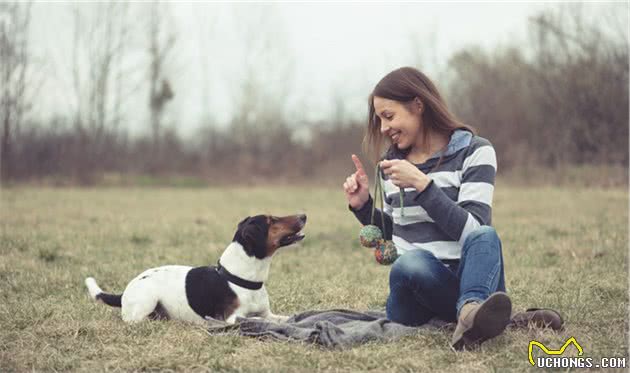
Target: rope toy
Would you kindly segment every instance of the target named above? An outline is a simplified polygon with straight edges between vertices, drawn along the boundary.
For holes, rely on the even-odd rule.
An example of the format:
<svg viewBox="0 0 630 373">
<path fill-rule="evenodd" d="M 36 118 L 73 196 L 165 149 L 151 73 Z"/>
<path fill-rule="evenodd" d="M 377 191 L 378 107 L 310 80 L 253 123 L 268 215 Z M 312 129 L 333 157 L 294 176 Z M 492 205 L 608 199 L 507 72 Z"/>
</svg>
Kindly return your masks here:
<svg viewBox="0 0 630 373">
<path fill-rule="evenodd" d="M 375 259 L 379 264 L 386 265 L 390 265 L 399 257 L 395 246 L 393 242 L 389 240 L 385 240 L 383 233 L 379 227 L 374 224 L 375 207 L 376 203 L 374 201 L 371 212 L 371 220 L 370 225 L 366 225 L 360 230 L 359 237 L 362 246 L 369 248 L 374 248 L 374 255 Z M 375 198 L 379 195 L 380 190 L 384 190 L 379 174 L 379 167 L 377 163 L 375 171 L 375 181 L 374 194 Z M 385 229 L 384 210 L 383 195 L 380 196 L 381 210 L 381 220 L 383 229 Z M 404 216 L 403 200 L 404 189 L 401 187 L 400 192 L 401 216 Z"/>
</svg>

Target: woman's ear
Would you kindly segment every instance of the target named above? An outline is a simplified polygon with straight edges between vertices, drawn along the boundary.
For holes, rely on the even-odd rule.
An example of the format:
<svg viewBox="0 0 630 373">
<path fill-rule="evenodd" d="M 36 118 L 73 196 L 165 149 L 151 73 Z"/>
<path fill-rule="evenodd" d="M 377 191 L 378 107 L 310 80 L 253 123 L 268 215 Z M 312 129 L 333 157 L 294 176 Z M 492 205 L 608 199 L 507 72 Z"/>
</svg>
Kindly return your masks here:
<svg viewBox="0 0 630 373">
<path fill-rule="evenodd" d="M 422 102 L 419 97 L 415 97 L 414 99 L 414 103 L 420 114 L 422 114 L 424 110 L 424 106 Z"/>
</svg>

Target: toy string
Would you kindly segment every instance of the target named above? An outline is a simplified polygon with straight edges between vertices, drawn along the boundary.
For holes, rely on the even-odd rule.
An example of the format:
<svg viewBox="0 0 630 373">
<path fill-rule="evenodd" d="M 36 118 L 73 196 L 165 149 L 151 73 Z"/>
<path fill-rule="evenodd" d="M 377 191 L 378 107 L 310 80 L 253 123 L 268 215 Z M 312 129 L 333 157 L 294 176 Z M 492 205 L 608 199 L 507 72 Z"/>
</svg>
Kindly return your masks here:
<svg viewBox="0 0 630 373">
<path fill-rule="evenodd" d="M 400 190 L 399 195 L 400 199 L 401 217 L 403 217 L 405 216 L 404 211 L 404 195 L 405 193 L 404 188 L 401 187 Z"/>
<path fill-rule="evenodd" d="M 380 200 L 381 210 L 381 217 L 384 236 L 385 234 L 384 211 L 384 204 L 383 199 L 384 199 L 383 195 L 379 195 L 380 191 L 384 191 L 384 187 L 381 185 L 382 181 L 379 174 L 379 167 L 378 162 L 375 168 L 375 176 L 374 197 L 379 196 Z M 405 193 L 404 188 L 400 187 L 399 197 L 400 199 L 401 217 L 404 217 L 404 197 Z M 371 214 L 371 224 L 374 225 L 374 218 L 376 203 L 373 203 Z"/>
<path fill-rule="evenodd" d="M 384 238 L 386 235 L 385 229 L 384 211 L 384 207 L 383 196 L 378 194 L 384 189 L 381 183 L 382 181 L 379 174 L 379 167 L 378 162 L 375 168 L 375 176 L 374 197 L 379 196 L 381 208 L 381 217 L 383 236 Z M 374 225 L 374 219 L 376 204 L 374 201 L 371 212 L 371 224 Z"/>
</svg>

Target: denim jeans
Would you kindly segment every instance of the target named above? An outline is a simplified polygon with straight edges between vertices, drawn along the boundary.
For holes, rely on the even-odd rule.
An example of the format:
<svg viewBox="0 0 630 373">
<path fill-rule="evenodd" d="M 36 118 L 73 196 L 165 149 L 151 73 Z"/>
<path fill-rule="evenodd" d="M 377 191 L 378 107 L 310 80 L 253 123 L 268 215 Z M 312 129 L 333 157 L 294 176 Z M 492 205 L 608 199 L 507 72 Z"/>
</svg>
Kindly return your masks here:
<svg viewBox="0 0 630 373">
<path fill-rule="evenodd" d="M 496 291 L 505 291 L 504 269 L 501 242 L 493 227 L 483 226 L 469 234 L 464 243 L 459 265 L 448 265 L 437 258 L 429 251 L 421 249 L 408 252 L 398 258 L 391 268 L 390 277 L 390 292 L 387 302 L 387 315 L 390 320 L 407 325 L 417 326 L 425 323 L 434 317 L 449 321 L 456 321 L 461 307 L 466 303 L 472 301 L 483 301 Z"/>
</svg>

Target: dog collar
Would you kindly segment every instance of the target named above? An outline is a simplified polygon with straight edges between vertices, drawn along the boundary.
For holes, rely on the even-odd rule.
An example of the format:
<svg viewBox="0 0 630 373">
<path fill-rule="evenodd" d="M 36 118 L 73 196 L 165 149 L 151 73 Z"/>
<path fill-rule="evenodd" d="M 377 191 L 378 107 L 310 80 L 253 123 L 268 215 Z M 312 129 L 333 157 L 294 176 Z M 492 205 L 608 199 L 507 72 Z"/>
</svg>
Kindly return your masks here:
<svg viewBox="0 0 630 373">
<path fill-rule="evenodd" d="M 243 279 L 230 273 L 226 268 L 222 266 L 218 261 L 216 269 L 220 276 L 224 277 L 228 281 L 233 283 L 241 287 L 246 288 L 252 290 L 258 290 L 263 286 L 263 282 L 255 282 Z"/>
</svg>

